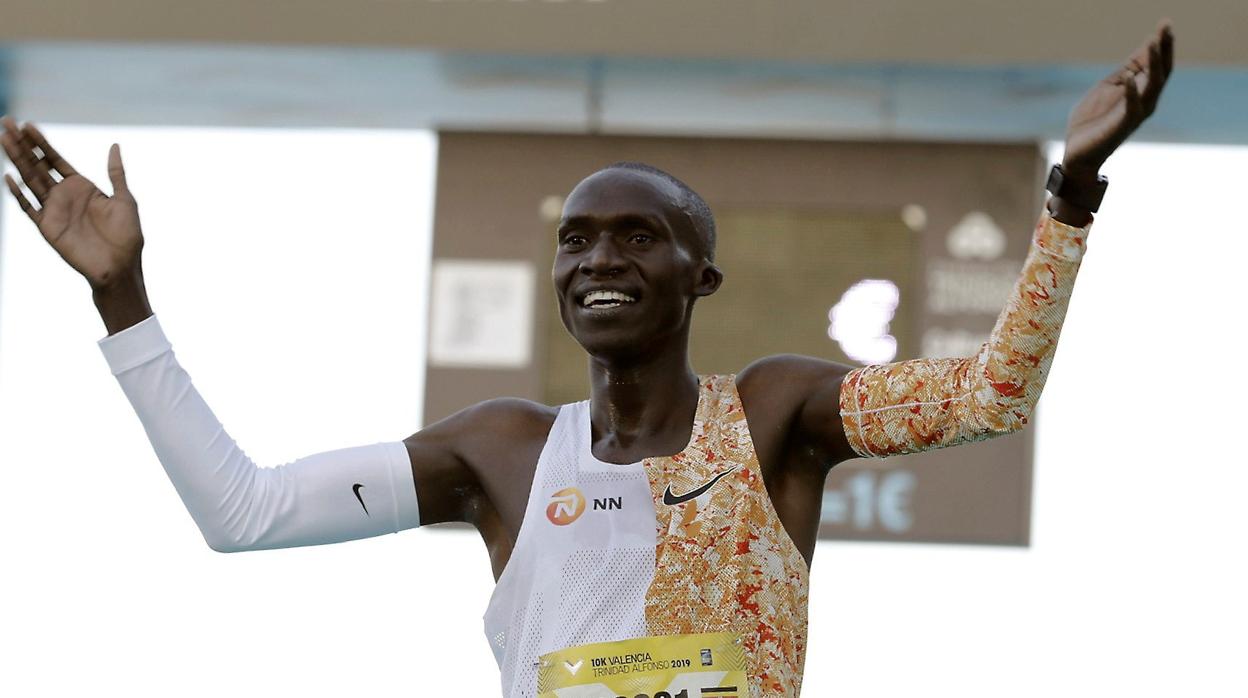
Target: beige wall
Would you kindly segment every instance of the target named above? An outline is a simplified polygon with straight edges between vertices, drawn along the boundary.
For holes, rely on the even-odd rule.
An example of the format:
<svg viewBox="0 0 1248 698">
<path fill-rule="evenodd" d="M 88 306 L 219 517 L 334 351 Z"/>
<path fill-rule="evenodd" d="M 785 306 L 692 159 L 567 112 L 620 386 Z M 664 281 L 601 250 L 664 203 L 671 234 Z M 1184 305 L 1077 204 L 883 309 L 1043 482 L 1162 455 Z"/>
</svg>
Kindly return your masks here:
<svg viewBox="0 0 1248 698">
<path fill-rule="evenodd" d="M 71 40 L 395 46 L 471 52 L 707 57 L 798 60 L 818 62 L 898 62 L 972 64 L 1005 64 L 1118 62 L 1124 45 L 1147 33 L 1161 16 L 1175 20 L 1186 64 L 1248 65 L 1248 44 L 1241 35 L 1248 22 L 1248 2 L 1229 0 L 1178 3 L 1159 0 L 1050 0 L 1043 2 L 880 0 L 868 3 L 843 0 L 407 0 L 218 0 L 211 2 L 170 2 L 166 0 L 6 0 L 0 12 L 0 41 Z"/>
</svg>

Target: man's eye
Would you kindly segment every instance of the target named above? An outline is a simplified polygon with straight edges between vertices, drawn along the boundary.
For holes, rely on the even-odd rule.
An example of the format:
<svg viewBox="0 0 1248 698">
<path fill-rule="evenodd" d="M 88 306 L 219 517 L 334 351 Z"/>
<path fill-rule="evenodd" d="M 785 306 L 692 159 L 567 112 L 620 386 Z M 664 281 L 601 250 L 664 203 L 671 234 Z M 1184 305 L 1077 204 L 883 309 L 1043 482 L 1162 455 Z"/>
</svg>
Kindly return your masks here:
<svg viewBox="0 0 1248 698">
<path fill-rule="evenodd" d="M 653 241 L 654 237 L 646 233 L 635 233 L 630 237 L 630 241 L 640 244 L 644 244 Z"/>
<path fill-rule="evenodd" d="M 563 240 L 563 244 L 569 246 L 578 246 L 584 244 L 586 241 L 585 237 L 581 235 L 566 235 Z"/>
</svg>

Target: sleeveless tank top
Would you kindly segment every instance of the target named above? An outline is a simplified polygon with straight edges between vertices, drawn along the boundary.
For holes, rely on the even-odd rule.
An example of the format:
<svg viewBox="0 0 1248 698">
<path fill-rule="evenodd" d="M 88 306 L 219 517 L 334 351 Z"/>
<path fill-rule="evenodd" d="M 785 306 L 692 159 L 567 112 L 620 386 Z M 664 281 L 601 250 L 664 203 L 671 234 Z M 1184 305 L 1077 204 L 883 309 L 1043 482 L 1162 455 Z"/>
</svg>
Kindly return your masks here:
<svg viewBox="0 0 1248 698">
<path fill-rule="evenodd" d="M 746 654 L 751 698 L 796 698 L 800 692 L 807 633 L 808 568 L 782 526 L 768 495 L 733 376 L 701 376 L 698 404 L 690 441 L 680 453 L 627 465 L 605 463 L 593 456 L 589 401 L 562 405 L 539 459 L 518 538 L 484 615 L 485 632 L 500 668 L 504 698 L 535 697 L 539 656 L 577 645 L 653 636 L 717 632 L 739 633 Z"/>
</svg>

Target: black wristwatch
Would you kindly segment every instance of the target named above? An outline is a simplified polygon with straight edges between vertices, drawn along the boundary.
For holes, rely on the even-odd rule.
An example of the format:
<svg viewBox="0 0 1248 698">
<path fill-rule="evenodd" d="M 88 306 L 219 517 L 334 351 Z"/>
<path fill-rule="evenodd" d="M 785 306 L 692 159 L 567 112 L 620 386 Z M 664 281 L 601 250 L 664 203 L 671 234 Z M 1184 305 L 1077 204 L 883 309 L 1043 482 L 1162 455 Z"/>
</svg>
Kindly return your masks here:
<svg viewBox="0 0 1248 698">
<path fill-rule="evenodd" d="M 1089 190 L 1074 191 L 1070 185 L 1060 164 L 1055 164 L 1051 169 L 1045 189 L 1052 194 L 1070 203 L 1094 213 L 1097 212 L 1106 192 L 1108 184 L 1107 178 L 1098 174 L 1093 188 Z"/>
</svg>

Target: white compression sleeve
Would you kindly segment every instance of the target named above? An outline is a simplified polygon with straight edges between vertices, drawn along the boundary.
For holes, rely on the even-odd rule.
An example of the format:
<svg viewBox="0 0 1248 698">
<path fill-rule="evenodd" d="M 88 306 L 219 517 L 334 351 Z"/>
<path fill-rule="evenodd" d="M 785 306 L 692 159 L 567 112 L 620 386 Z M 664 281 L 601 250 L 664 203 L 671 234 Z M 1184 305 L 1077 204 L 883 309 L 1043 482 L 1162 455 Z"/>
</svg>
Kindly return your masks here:
<svg viewBox="0 0 1248 698">
<path fill-rule="evenodd" d="M 402 442 L 381 443 L 316 454 L 276 468 L 258 468 L 229 436 L 192 384 L 189 376 L 178 363 L 155 315 L 99 342 L 103 354 L 144 427 L 157 456 L 211 549 L 226 552 L 324 544 L 391 533 L 419 526 L 419 510 L 408 454 Z"/>
</svg>

